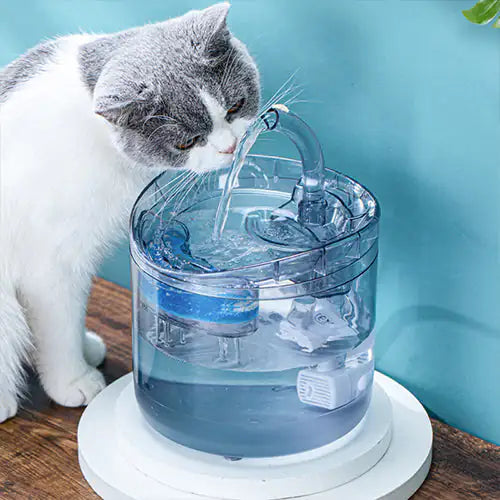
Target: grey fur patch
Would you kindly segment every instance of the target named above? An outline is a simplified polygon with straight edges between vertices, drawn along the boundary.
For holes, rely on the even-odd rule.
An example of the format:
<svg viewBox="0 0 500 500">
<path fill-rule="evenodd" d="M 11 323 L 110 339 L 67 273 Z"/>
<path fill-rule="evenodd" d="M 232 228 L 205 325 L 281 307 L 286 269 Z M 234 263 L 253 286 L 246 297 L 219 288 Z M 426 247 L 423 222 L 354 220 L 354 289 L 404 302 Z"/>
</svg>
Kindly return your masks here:
<svg viewBox="0 0 500 500">
<path fill-rule="evenodd" d="M 5 102 L 9 95 L 21 84 L 32 78 L 43 70 L 51 61 L 56 51 L 58 44 L 58 40 L 52 40 L 40 44 L 31 49 L 8 65 L 0 71 L 0 103 Z"/>
<path fill-rule="evenodd" d="M 84 84 L 93 92 L 98 79 L 105 65 L 111 58 L 116 51 L 123 45 L 125 41 L 133 36 L 136 30 L 131 30 L 108 36 L 104 36 L 92 42 L 86 44 L 81 47 L 79 54 L 79 63 Z"/>
<path fill-rule="evenodd" d="M 226 26 L 227 4 L 217 4 L 203 11 L 192 11 L 178 18 L 96 39 L 81 48 L 79 61 L 83 80 L 93 95 L 95 112 L 106 118 L 114 127 L 116 143 L 127 156 L 144 165 L 164 165 L 180 167 L 187 161 L 189 152 L 179 150 L 176 146 L 195 136 L 201 136 L 198 144 L 202 145 L 214 126 L 201 98 L 200 89 L 208 91 L 226 110 L 243 99 L 244 104 L 236 115 L 227 116 L 229 121 L 237 117 L 253 118 L 258 111 L 260 100 L 259 76 L 255 63 L 242 43 L 233 37 Z"/>
</svg>

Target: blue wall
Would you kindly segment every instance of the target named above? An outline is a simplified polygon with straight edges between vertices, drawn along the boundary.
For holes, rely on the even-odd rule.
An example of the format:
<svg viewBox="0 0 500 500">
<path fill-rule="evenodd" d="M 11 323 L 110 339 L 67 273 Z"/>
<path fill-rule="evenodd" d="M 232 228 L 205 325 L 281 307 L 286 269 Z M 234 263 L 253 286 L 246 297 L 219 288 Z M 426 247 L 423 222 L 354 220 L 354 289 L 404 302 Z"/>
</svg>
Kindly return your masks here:
<svg viewBox="0 0 500 500">
<path fill-rule="evenodd" d="M 468 24 L 460 13 L 474 1 L 366 1 L 234 0 L 229 22 L 234 32 L 248 44 L 261 68 L 265 97 L 270 95 L 298 68 L 297 82 L 305 85 L 304 98 L 312 101 L 296 107 L 317 132 L 324 147 L 327 164 L 356 178 L 376 192 L 383 209 L 378 312 L 377 367 L 408 386 L 433 414 L 448 423 L 500 444 L 500 158 L 499 30 Z M 209 5 L 206 1 L 176 1 L 28 0 L 19 2 L 2 1 L 0 8 L 0 64 L 6 63 L 42 38 L 82 30 L 111 31 L 180 14 L 189 9 Z M 128 285 L 128 257 L 125 243 L 103 267 L 101 275 L 121 284 Z"/>
</svg>

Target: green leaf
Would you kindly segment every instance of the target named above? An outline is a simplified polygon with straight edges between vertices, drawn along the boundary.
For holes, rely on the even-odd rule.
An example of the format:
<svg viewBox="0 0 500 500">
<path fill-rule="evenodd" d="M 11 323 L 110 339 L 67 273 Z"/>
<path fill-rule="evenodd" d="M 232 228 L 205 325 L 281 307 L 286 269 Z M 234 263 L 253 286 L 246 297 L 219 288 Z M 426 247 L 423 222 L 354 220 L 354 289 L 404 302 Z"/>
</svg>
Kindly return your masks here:
<svg viewBox="0 0 500 500">
<path fill-rule="evenodd" d="M 464 16 L 470 21 L 476 24 L 486 24 L 496 17 L 496 15 L 500 13 L 500 0 L 479 0 L 479 2 L 470 9 L 462 11 Z"/>
<path fill-rule="evenodd" d="M 500 28 L 500 17 L 498 18 L 497 18 L 493 25 L 494 28 Z"/>
</svg>

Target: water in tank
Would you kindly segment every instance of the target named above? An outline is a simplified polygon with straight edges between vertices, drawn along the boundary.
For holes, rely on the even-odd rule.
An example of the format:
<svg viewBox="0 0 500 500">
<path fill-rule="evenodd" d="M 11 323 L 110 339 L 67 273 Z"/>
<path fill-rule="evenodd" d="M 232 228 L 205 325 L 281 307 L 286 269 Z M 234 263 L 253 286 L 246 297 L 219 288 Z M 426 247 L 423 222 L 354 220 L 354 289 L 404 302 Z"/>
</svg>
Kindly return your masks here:
<svg viewBox="0 0 500 500">
<path fill-rule="evenodd" d="M 207 173 L 194 183 L 189 172 L 168 172 L 155 179 L 138 198 L 131 217 L 131 245 L 133 292 L 133 360 L 136 397 L 144 417 L 154 429 L 171 440 L 191 448 L 236 459 L 246 457 L 273 457 L 306 451 L 331 443 L 348 433 L 363 419 L 370 401 L 374 368 L 372 351 L 374 330 L 379 208 L 373 195 L 356 181 L 324 166 L 321 148 L 309 127 L 285 107 L 275 106 L 256 121 L 238 147 L 232 167 Z M 256 136 L 264 130 L 276 130 L 290 137 L 299 150 L 300 160 L 246 155 Z"/>
</svg>

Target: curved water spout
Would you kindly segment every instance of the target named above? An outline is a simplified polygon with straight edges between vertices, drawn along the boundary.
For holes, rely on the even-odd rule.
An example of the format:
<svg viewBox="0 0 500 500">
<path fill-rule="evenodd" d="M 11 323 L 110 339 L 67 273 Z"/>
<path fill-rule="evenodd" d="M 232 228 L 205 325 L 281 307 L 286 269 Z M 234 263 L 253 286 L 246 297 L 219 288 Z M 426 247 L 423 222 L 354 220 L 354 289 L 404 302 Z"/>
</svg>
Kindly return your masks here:
<svg viewBox="0 0 500 500">
<path fill-rule="evenodd" d="M 276 104 L 252 124 L 239 144 L 235 154 L 235 158 L 231 167 L 217 211 L 213 235 L 215 240 L 219 239 L 223 231 L 227 218 L 232 190 L 247 155 L 260 133 L 267 130 L 275 130 L 282 133 L 291 139 L 298 149 L 302 165 L 302 177 L 298 187 L 301 191 L 301 196 L 298 206 L 298 222 L 305 225 L 324 225 L 326 217 L 326 203 L 324 187 L 324 161 L 321 147 L 314 133 L 306 123 L 284 105 Z"/>
</svg>

